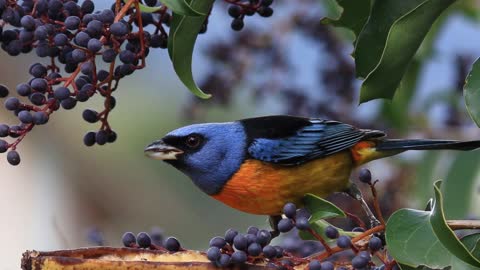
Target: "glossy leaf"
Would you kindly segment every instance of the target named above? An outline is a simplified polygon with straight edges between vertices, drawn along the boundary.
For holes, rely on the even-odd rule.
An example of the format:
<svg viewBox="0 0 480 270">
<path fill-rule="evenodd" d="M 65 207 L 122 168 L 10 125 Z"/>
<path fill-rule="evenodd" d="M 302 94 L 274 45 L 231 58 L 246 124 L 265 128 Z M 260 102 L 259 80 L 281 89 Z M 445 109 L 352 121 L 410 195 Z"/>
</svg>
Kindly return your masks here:
<svg viewBox="0 0 480 270">
<path fill-rule="evenodd" d="M 476 270 L 480 269 L 462 261 L 449 252 L 438 239 L 434 231 L 430 222 L 431 212 L 411 209 L 399 209 L 388 219 L 386 230 L 386 241 L 390 255 L 398 262 L 403 265 L 402 269 L 406 270 L 415 269 L 443 269 L 447 267 L 457 270 Z"/>
<path fill-rule="evenodd" d="M 470 152 L 460 152 L 455 155 L 455 158 L 452 164 L 449 168 L 445 183 L 444 182 L 443 190 L 445 202 L 444 206 L 445 215 L 450 219 L 463 219 L 469 215 L 472 201 L 472 191 L 475 187 L 476 183 L 476 177 L 478 173 L 478 164 L 480 164 L 480 156 L 477 151 L 472 151 Z"/>
<path fill-rule="evenodd" d="M 356 232 L 346 231 L 342 229 L 332 225 L 332 224 L 324 220 L 318 220 L 315 222 L 311 222 L 310 224 L 310 228 L 311 228 L 317 233 L 322 236 L 323 239 L 328 243 L 335 243 L 337 239 L 331 239 L 326 236 L 325 232 L 326 228 L 330 226 L 334 227 L 338 230 L 339 234 L 340 235 L 344 235 L 348 236 L 352 238 L 361 234 L 360 232 Z M 301 239 L 306 240 L 317 240 L 313 235 L 306 231 L 299 231 L 299 235 Z"/>
<path fill-rule="evenodd" d="M 390 254 L 403 266 L 402 269 L 423 269 L 422 267 L 437 269 L 442 269 L 446 267 L 451 267 L 451 269 L 480 269 L 478 260 L 468 250 L 456 237 L 452 230 L 447 225 L 443 212 L 443 199 L 440 189 L 441 180 L 434 183 L 435 201 L 432 211 L 422 211 L 410 209 L 400 209 L 393 214 L 388 221 L 386 231 L 386 239 Z"/>
<path fill-rule="evenodd" d="M 314 222 L 318 220 L 329 218 L 338 217 L 346 217 L 345 213 L 340 209 L 332 203 L 317 196 L 312 194 L 306 194 L 304 198 L 304 203 L 305 207 L 312 215 L 309 222 Z"/>
<path fill-rule="evenodd" d="M 349 29 L 353 31 L 356 37 L 361 31 L 366 23 L 370 13 L 371 0 L 336 0 L 336 7 L 335 12 L 331 12 L 327 13 L 327 18 L 322 19 L 322 23 L 331 24 L 338 27 L 344 27 Z"/>
<path fill-rule="evenodd" d="M 192 69 L 192 59 L 195 42 L 199 32 L 207 16 L 185 16 L 178 13 L 174 13 L 173 16 L 168 39 L 168 50 L 170 58 L 173 64 L 174 69 L 179 78 L 190 91 L 201 98 L 209 98 L 211 95 L 205 93 L 198 87 L 193 78 Z M 215 0 L 191 0 L 189 3 L 192 8 L 203 14 L 207 14 L 211 8 Z"/>
<path fill-rule="evenodd" d="M 479 257 L 480 259 L 480 233 L 475 233 L 463 237 L 461 240 L 461 241 L 473 256 L 478 259 Z"/>
<path fill-rule="evenodd" d="M 480 62 L 480 58 L 475 61 L 469 74 L 467 77 L 466 82 L 464 88 L 464 96 L 467 110 L 469 114 L 472 119 L 476 124 L 476 125 L 480 127 Z"/>
<path fill-rule="evenodd" d="M 361 87 L 360 102 L 364 102 L 378 98 L 392 98 L 409 64 L 430 28 L 440 14 L 456 0 L 406 0 L 402 1 L 392 0 L 375 1 L 368 22 L 360 33 L 355 51 L 357 76 L 366 78 Z"/>
<path fill-rule="evenodd" d="M 469 251 L 456 236 L 454 232 L 450 228 L 447 223 L 445 217 L 443 210 L 443 196 L 440 191 L 441 181 L 437 181 L 434 185 L 435 197 L 435 202 L 432 210 L 430 218 L 431 225 L 438 239 L 444 246 L 447 249 L 458 258 L 467 263 L 480 268 L 480 261 L 472 255 Z"/>
<path fill-rule="evenodd" d="M 398 87 L 396 97 L 394 101 L 385 100 L 382 105 L 381 114 L 380 112 L 381 117 L 385 119 L 390 123 L 401 131 L 407 132 L 409 127 L 410 119 L 408 115 L 409 108 L 413 97 L 415 93 L 416 88 L 421 66 L 420 61 L 414 59 L 409 65 L 406 73 L 402 79 Z"/>
</svg>

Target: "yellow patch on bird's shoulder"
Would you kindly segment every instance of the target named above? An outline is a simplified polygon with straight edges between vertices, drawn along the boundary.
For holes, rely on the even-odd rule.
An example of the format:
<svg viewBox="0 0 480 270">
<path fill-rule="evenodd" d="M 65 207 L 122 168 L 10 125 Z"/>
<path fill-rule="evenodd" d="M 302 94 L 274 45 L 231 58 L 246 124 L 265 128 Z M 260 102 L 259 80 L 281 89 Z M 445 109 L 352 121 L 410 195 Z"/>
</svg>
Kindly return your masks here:
<svg viewBox="0 0 480 270">
<path fill-rule="evenodd" d="M 343 151 L 324 158 L 313 160 L 297 166 L 286 166 L 274 164 L 252 159 L 246 160 L 237 171 L 225 185 L 220 193 L 212 196 L 216 199 L 238 210 L 254 214 L 271 215 L 275 215 L 280 214 L 283 207 L 287 202 L 291 202 L 301 205 L 301 200 L 305 194 L 311 193 L 324 197 L 334 192 L 343 190 L 347 187 L 349 176 L 353 167 L 352 156 L 349 151 Z"/>
</svg>

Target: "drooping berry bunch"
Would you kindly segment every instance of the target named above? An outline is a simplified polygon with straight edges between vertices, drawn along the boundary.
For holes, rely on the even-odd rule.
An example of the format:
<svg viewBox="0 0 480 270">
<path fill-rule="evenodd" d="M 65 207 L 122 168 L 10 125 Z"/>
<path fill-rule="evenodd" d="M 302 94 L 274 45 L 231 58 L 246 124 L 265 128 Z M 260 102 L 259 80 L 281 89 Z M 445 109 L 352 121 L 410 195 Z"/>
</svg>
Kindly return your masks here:
<svg viewBox="0 0 480 270">
<path fill-rule="evenodd" d="M 19 123 L 15 125 L 0 124 L 0 138 L 8 137 L 12 140 L 0 140 L 0 154 L 8 151 L 7 159 L 10 164 L 17 165 L 21 162 L 16 147 L 36 125 L 43 125 L 48 122 L 53 112 L 63 109 L 68 110 L 73 109 L 78 102 L 86 102 L 95 95 L 101 95 L 105 100 L 102 110 L 86 109 L 82 115 L 83 119 L 90 123 L 101 123 L 97 130 L 86 133 L 83 140 L 86 146 L 99 145 L 114 142 L 118 136 L 109 125 L 108 116 L 117 104 L 113 94 L 118 87 L 120 79 L 146 66 L 145 59 L 151 48 L 168 48 L 168 35 L 165 28 L 169 26 L 172 18 L 171 12 L 157 0 L 143 1 L 148 6 L 157 7 L 153 13 L 141 12 L 141 0 L 115 0 L 110 9 L 96 10 L 93 0 L 26 0 L 20 1 L 0 0 L 0 38 L 1 48 L 11 56 L 33 52 L 40 58 L 45 60 L 31 65 L 29 69 L 31 80 L 16 85 L 16 92 L 19 97 L 8 97 L 3 106 L 18 117 Z M 243 22 L 243 17 L 257 13 L 266 17 L 272 15 L 271 0 L 259 1 L 226 1 L 233 4 L 236 20 Z M 0 98 L 6 98 L 10 92 L 6 86 L 0 84 Z M 200 32 L 203 33 L 207 30 L 208 16 Z M 106 63 L 108 67 L 104 69 L 98 66 L 101 62 Z M 148 31 L 143 27 L 151 26 Z"/>
<path fill-rule="evenodd" d="M 0 140 L 0 153 L 8 151 L 7 159 L 10 164 L 17 165 L 20 161 L 20 156 L 16 150 L 17 146 L 34 126 L 46 124 L 52 113 L 62 108 L 66 110 L 73 109 L 78 102 L 85 102 L 97 94 L 105 97 L 104 108 L 98 112 L 92 109 L 85 110 L 82 115 L 84 120 L 90 123 L 100 123 L 99 130 L 89 132 L 83 137 L 86 146 L 99 145 L 114 142 L 117 137 L 108 122 L 109 112 L 117 105 L 112 93 L 117 89 L 120 79 L 145 66 L 145 58 L 151 48 L 167 48 L 167 35 L 164 27 L 169 25 L 171 17 L 165 8 L 161 8 L 154 14 L 140 12 L 138 1 L 129 1 L 125 4 L 121 1 L 116 1 L 110 9 L 95 11 L 94 1 L 86 0 L 79 4 L 78 1 L 45 0 L 13 1 L 0 0 L 0 34 L 1 48 L 12 56 L 33 51 L 40 58 L 46 58 L 45 64 L 35 63 L 28 68 L 31 79 L 16 86 L 17 95 L 25 98 L 9 97 L 4 104 L 6 109 L 13 112 L 21 122 L 16 125 L 0 124 L 0 137 L 11 137 L 13 141 Z M 0 90 L 0 97 L 5 98 L 9 93 L 8 87 L 1 85 Z M 107 69 L 97 68 L 98 62 L 104 62 L 109 65 Z M 143 30 L 146 25 L 154 25 L 152 33 Z M 149 5 L 158 5 L 157 1 L 149 1 Z"/>
<path fill-rule="evenodd" d="M 245 16 L 252 16 L 256 13 L 263 17 L 268 17 L 272 16 L 274 11 L 271 7 L 273 0 L 250 0 L 246 1 L 230 0 L 225 1 L 231 4 L 228 9 L 228 13 L 233 19 L 231 23 L 231 28 L 236 31 L 242 30 L 244 26 L 244 20 Z"/>
</svg>

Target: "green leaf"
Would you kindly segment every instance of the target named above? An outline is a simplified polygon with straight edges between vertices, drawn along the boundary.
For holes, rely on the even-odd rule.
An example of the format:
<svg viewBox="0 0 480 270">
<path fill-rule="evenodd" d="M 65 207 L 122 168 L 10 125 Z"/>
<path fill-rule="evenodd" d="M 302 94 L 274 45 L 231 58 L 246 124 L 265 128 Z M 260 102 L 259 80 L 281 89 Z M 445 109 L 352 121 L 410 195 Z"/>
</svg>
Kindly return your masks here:
<svg viewBox="0 0 480 270">
<path fill-rule="evenodd" d="M 456 236 L 454 232 L 450 228 L 445 220 L 445 216 L 443 210 L 443 197 L 440 190 L 441 181 L 437 181 L 434 185 L 435 197 L 435 202 L 431 213 L 430 220 L 433 229 L 438 239 L 444 246 L 447 249 L 458 258 L 467 263 L 480 268 L 480 261 L 472 255 L 469 251 Z"/>
<path fill-rule="evenodd" d="M 442 269 L 448 267 L 457 270 L 467 270 L 480 269 L 465 263 L 449 252 L 443 245 L 437 237 L 433 230 L 430 220 L 431 212 L 411 209 L 400 209 L 391 215 L 387 223 L 385 236 L 390 255 L 399 263 L 405 266 L 401 269 L 431 269 Z"/>
<path fill-rule="evenodd" d="M 206 16 L 208 13 L 209 9 L 205 10 L 196 6 L 193 5 L 190 1 L 182 0 L 159 0 L 164 4 L 171 10 L 175 13 L 186 16 Z M 208 2 L 210 1 L 206 1 L 204 2 Z"/>
<path fill-rule="evenodd" d="M 179 78 L 188 89 L 194 94 L 201 98 L 205 99 L 211 97 L 211 95 L 205 93 L 198 87 L 193 78 L 192 69 L 192 59 L 195 42 L 199 32 L 207 16 L 185 16 L 177 13 L 173 13 L 172 23 L 171 23 L 168 41 L 168 50 L 170 58 L 173 64 L 174 69 Z M 202 13 L 207 14 L 211 8 L 215 0 L 191 0 L 189 3 L 192 8 Z"/>
<path fill-rule="evenodd" d="M 464 245 L 475 258 L 480 258 L 480 243 L 479 245 L 480 239 L 480 233 L 475 233 L 463 237 L 461 240 L 461 241 Z"/>
<path fill-rule="evenodd" d="M 360 102 L 364 102 L 378 98 L 392 98 L 409 64 L 430 28 L 440 14 L 456 0 L 384 0 L 382 1 L 375 1 L 368 21 L 359 36 L 355 51 L 357 76 L 366 78 L 361 87 Z"/>
<path fill-rule="evenodd" d="M 449 168 L 445 183 L 444 182 L 443 190 L 445 201 L 445 215 L 450 219 L 464 219 L 469 214 L 472 201 L 472 191 L 475 187 L 476 183 L 476 177 L 478 173 L 478 164 L 480 164 L 480 155 L 475 151 L 470 152 L 460 152 L 454 156 L 455 158 L 452 164 Z"/>
<path fill-rule="evenodd" d="M 407 113 L 411 102 L 415 92 L 421 66 L 419 61 L 414 59 L 409 65 L 406 73 L 402 79 L 399 86 L 398 85 L 397 94 L 394 102 L 387 100 L 383 102 L 381 112 L 380 114 L 382 118 L 386 119 L 389 123 L 402 131 L 406 132 L 408 129 L 410 120 Z"/>
<path fill-rule="evenodd" d="M 207 14 L 200 13 L 193 9 L 192 8 L 186 1 L 182 0 L 179 1 L 175 0 L 163 0 L 159 1 L 161 2 L 171 10 L 176 13 L 183 15 L 190 16 L 198 16 L 205 15 Z M 161 6 L 157 7 L 152 7 L 144 5 L 140 3 L 139 6 L 141 12 L 152 13 L 159 11 L 162 7 Z M 125 3 L 129 2 L 127 0 L 123 0 L 124 4 Z"/>
<path fill-rule="evenodd" d="M 358 36 L 363 28 L 368 19 L 370 12 L 371 4 L 371 0 L 335 0 L 336 7 L 335 12 L 327 12 L 327 18 L 322 19 L 322 23 L 331 24 L 338 27 L 342 27 L 350 29 L 354 32 L 355 36 Z M 332 0 L 327 1 L 331 2 Z"/>
<path fill-rule="evenodd" d="M 467 77 L 466 82 L 464 88 L 464 96 L 467 110 L 470 116 L 479 128 L 480 126 L 480 63 L 479 58 L 475 61 L 469 74 Z"/>
<path fill-rule="evenodd" d="M 309 222 L 314 222 L 318 220 L 329 218 L 338 217 L 346 217 L 345 213 L 340 209 L 332 203 L 317 196 L 312 194 L 306 194 L 303 199 L 305 208 L 309 211 L 312 215 Z"/>
<path fill-rule="evenodd" d="M 337 20 L 341 17 L 342 12 L 342 8 L 339 4 L 337 0 L 322 0 L 320 1 L 323 7 L 326 14 L 325 13 L 325 17 L 330 19 Z"/>
<path fill-rule="evenodd" d="M 335 243 L 337 239 L 331 239 L 326 236 L 325 232 L 326 228 L 330 226 L 335 227 L 338 231 L 340 236 L 341 235 L 345 235 L 350 237 L 351 238 L 355 237 L 361 234 L 360 232 L 356 232 L 346 231 L 340 228 L 334 226 L 330 223 L 324 220 L 318 220 L 315 222 L 310 222 L 310 228 L 311 228 L 320 235 L 321 235 L 324 240 L 328 243 Z M 316 238 L 312 236 L 309 232 L 305 231 L 299 231 L 299 235 L 301 239 L 306 240 L 317 240 Z"/>
</svg>

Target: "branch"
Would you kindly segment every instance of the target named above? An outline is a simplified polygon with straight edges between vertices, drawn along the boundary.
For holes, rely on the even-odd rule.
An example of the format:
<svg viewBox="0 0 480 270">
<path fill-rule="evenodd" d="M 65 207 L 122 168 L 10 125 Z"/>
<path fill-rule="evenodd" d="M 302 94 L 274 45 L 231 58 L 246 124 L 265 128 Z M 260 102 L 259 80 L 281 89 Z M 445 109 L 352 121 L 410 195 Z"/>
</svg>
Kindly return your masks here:
<svg viewBox="0 0 480 270">
<path fill-rule="evenodd" d="M 140 269 L 144 270 L 173 269 L 177 270 L 190 269 L 209 269 L 213 270 L 218 268 L 209 261 L 203 252 L 187 250 L 173 253 L 157 250 L 150 250 L 135 248 L 92 247 L 69 250 L 62 250 L 46 252 L 30 251 L 26 251 L 23 255 L 21 266 L 22 270 L 64 270 L 68 269 L 85 270 L 93 270 L 108 269 L 123 270 Z M 265 264 L 246 264 L 244 269 L 254 270 L 259 269 L 266 269 Z"/>
<path fill-rule="evenodd" d="M 471 229 L 480 229 L 480 220 L 447 220 L 447 224 L 452 230 Z"/>
</svg>

